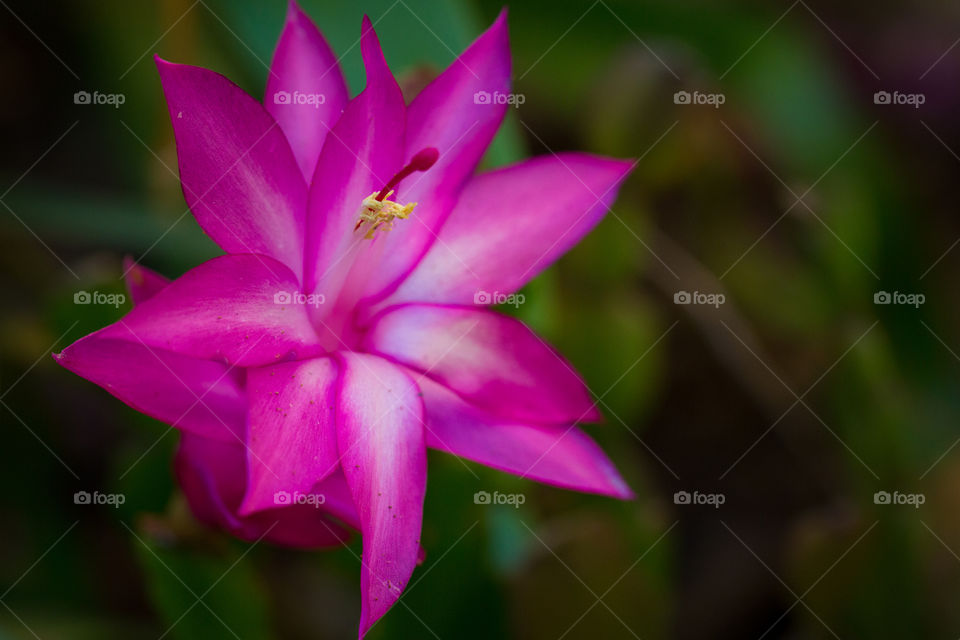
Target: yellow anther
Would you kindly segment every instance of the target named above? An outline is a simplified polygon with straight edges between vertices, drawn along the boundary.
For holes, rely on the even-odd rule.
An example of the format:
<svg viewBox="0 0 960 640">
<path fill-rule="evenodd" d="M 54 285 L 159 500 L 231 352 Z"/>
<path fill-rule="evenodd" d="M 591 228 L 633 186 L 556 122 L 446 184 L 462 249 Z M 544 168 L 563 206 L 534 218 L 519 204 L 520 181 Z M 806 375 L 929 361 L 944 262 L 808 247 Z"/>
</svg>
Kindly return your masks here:
<svg viewBox="0 0 960 640">
<path fill-rule="evenodd" d="M 377 200 L 378 192 L 372 193 L 362 201 L 358 216 L 358 220 L 355 227 L 355 231 L 366 225 L 364 238 L 373 239 L 377 231 L 388 231 L 392 228 L 394 219 L 408 219 L 417 203 L 413 202 L 405 205 L 386 199 L 394 193 L 391 189 L 382 200 Z"/>
</svg>

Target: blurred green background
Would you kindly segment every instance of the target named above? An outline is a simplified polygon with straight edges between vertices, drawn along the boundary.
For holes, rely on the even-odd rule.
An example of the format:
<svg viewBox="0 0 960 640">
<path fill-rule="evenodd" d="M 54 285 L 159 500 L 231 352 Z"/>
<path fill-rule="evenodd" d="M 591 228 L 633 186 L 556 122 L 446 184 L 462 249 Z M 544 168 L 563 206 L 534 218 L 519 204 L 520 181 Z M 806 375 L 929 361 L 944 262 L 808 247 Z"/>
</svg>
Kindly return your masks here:
<svg viewBox="0 0 960 640">
<path fill-rule="evenodd" d="M 707 2 L 526 0 L 509 6 L 516 92 L 523 94 L 486 161 L 489 167 L 552 151 L 579 150 L 640 159 L 611 214 L 582 244 L 529 286 L 518 314 L 571 358 L 598 398 L 607 422 L 590 429 L 639 495 L 627 504 L 543 487 L 473 465 L 478 480 L 453 458 L 431 453 L 423 542 L 428 555 L 399 603 L 368 637 L 391 638 L 953 638 L 960 636 L 960 427 L 960 308 L 953 277 L 960 267 L 956 180 L 960 167 L 960 7 L 950 3 Z M 218 252 L 188 214 L 178 185 L 172 133 L 152 56 L 214 68 L 259 97 L 286 8 L 282 0 L 4 2 L 0 8 L 0 132 L 0 265 L 0 420 L 3 426 L 0 504 L 0 638 L 231 638 L 341 638 L 354 636 L 359 613 L 358 540 L 347 551 L 303 552 L 243 544 L 192 523 L 170 475 L 176 433 L 120 404 L 104 391 L 56 366 L 48 354 L 119 317 L 127 309 L 72 303 L 76 290 L 122 291 L 120 259 L 127 253 L 172 278 Z M 375 20 L 388 60 L 409 93 L 417 90 L 490 23 L 502 7 L 497 1 L 302 0 L 344 63 L 354 93 L 363 85 L 357 40 L 363 11 Z M 525 493 L 521 508 L 475 505 L 478 490 Z M 124 494 L 121 507 L 74 505 L 78 490 Z M 122 106 L 75 105 L 77 90 L 124 94 Z M 674 304 L 679 292 L 724 294 L 724 305 Z M 874 304 L 877 292 L 925 295 L 924 305 Z M 924 95 L 924 105 L 875 103 L 878 92 Z M 723 96 L 723 105 L 677 103 L 678 91 Z M 722 495 L 723 505 L 676 504 L 681 493 Z M 910 499 L 923 505 L 886 504 L 877 491 Z"/>
</svg>

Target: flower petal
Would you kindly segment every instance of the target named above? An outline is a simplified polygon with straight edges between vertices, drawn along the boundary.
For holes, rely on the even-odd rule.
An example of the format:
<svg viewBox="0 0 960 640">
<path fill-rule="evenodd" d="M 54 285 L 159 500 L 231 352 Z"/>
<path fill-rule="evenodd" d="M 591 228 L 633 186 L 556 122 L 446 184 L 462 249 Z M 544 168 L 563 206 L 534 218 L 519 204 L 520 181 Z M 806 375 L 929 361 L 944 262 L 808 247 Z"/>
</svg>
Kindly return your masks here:
<svg viewBox="0 0 960 640">
<path fill-rule="evenodd" d="M 361 528 L 359 514 L 353 500 L 351 492 L 342 469 L 338 467 L 335 471 L 313 487 L 312 491 L 324 496 L 324 510 L 334 517 L 359 532 Z"/>
<path fill-rule="evenodd" d="M 59 364 L 103 388 L 115 397 L 140 412 L 185 431 L 226 442 L 236 442 L 235 430 L 241 429 L 246 417 L 246 398 L 242 385 L 242 372 L 221 363 L 186 356 L 159 348 L 150 348 L 137 341 L 107 337 L 104 330 L 82 338 L 53 357 Z"/>
<path fill-rule="evenodd" d="M 338 369 L 330 358 L 318 358 L 257 368 L 248 369 L 247 388 L 250 400 L 247 442 L 248 479 L 246 495 L 239 512 L 243 515 L 277 506 L 277 494 L 288 498 L 298 493 L 309 494 L 312 487 L 339 468 L 334 419 L 334 404 Z"/>
<path fill-rule="evenodd" d="M 253 540 L 255 532 L 264 531 L 258 535 L 275 544 L 285 546 L 304 549 L 332 547 L 339 547 L 350 539 L 350 531 L 331 519 L 326 512 L 319 507 L 308 505 L 296 505 L 289 507 L 259 512 L 244 519 L 244 524 L 249 534 L 234 534 L 245 540 Z"/>
<path fill-rule="evenodd" d="M 186 202 L 201 226 L 227 253 L 256 253 L 268 255 L 284 263 L 299 275 L 302 269 L 302 243 L 306 196 L 306 185 L 282 131 L 263 106 L 223 76 L 202 68 L 171 63 L 156 58 L 176 140 L 181 181 Z"/>
<path fill-rule="evenodd" d="M 329 517 L 327 510 L 309 505 L 297 505 L 263 511 L 247 517 L 239 517 L 236 512 L 244 493 L 245 479 L 245 459 L 243 446 L 235 442 L 231 444 L 214 441 L 191 434 L 184 434 L 175 457 L 175 468 L 179 483 L 197 520 L 212 526 L 223 528 L 240 539 L 251 541 L 263 538 L 276 544 L 300 548 L 310 548 L 338 546 L 349 538 L 350 532 Z"/>
<path fill-rule="evenodd" d="M 296 357 L 307 357 L 316 351 L 317 336 L 310 323 L 303 305 L 287 303 L 299 286 L 292 272 L 284 265 L 266 256 L 248 255 L 229 255 L 215 258 L 191 270 L 145 302 L 138 305 L 120 321 L 102 330 L 102 336 L 164 349 L 192 357 L 218 360 L 241 366 L 258 366 Z"/>
<path fill-rule="evenodd" d="M 339 117 L 348 99 L 347 87 L 339 64 L 333 52 L 313 22 L 302 11 L 295 1 L 290 1 L 286 22 L 275 51 L 266 85 L 264 104 L 284 132 L 307 184 L 312 179 L 317 159 L 328 131 Z"/>
<path fill-rule="evenodd" d="M 483 294 L 512 294 L 572 247 L 597 224 L 615 198 L 618 185 L 626 176 L 631 166 L 629 162 L 577 153 L 566 153 L 553 156 L 544 156 L 477 176 L 466 185 L 455 208 L 430 249 L 411 274 L 388 300 L 391 304 L 408 301 L 472 304 Z"/>
<path fill-rule="evenodd" d="M 422 423 L 422 405 L 417 386 L 400 368 L 374 356 L 347 352 L 339 354 L 343 365 L 337 417 L 338 443 L 342 466 L 360 515 L 363 538 L 363 564 L 361 576 L 362 602 L 360 637 L 386 612 L 402 593 L 417 563 L 426 481 L 426 455 Z"/>
<path fill-rule="evenodd" d="M 506 14 L 505 9 L 489 29 L 478 37 L 448 68 L 419 93 L 409 106 L 407 122 L 406 161 L 423 148 L 434 147 L 440 152 L 439 161 L 425 173 L 412 176 L 400 184 L 397 199 L 418 204 L 412 219 L 386 236 L 383 261 L 369 284 L 369 290 L 374 293 L 395 288 L 429 247 L 453 207 L 466 179 L 471 176 L 503 120 L 507 107 L 505 103 L 484 100 L 481 96 L 506 95 L 510 90 L 511 65 Z"/>
<path fill-rule="evenodd" d="M 599 420 L 601 416 L 592 402 L 589 390 L 567 361 L 526 326 L 518 320 L 481 308 L 428 305 L 403 305 L 388 309 L 377 319 L 365 338 L 364 349 L 402 362 L 453 389 L 466 400 L 491 414 L 516 421 L 556 424 Z"/>
<path fill-rule="evenodd" d="M 367 77 L 367 86 L 358 96 L 349 102 L 327 139 L 321 152 L 311 187 L 308 208 L 305 275 L 307 292 L 321 292 L 330 301 L 336 300 L 358 252 L 369 248 L 370 242 L 362 240 L 364 235 L 353 233 L 362 200 L 382 188 L 401 167 L 406 114 L 402 93 L 387 65 L 369 18 L 364 17 L 361 46 Z"/>
<path fill-rule="evenodd" d="M 581 430 L 573 426 L 547 426 L 506 421 L 481 411 L 465 402 L 450 390 L 428 379 L 419 379 L 418 383 L 422 391 L 426 415 L 426 440 L 429 447 L 456 455 L 496 469 L 549 484 L 582 492 L 601 494 L 624 499 L 632 498 L 633 494 L 603 451 Z"/>
<path fill-rule="evenodd" d="M 128 255 L 123 262 L 125 284 L 130 294 L 134 305 L 139 304 L 150 298 L 168 285 L 170 280 L 164 276 L 137 263 Z"/>
</svg>

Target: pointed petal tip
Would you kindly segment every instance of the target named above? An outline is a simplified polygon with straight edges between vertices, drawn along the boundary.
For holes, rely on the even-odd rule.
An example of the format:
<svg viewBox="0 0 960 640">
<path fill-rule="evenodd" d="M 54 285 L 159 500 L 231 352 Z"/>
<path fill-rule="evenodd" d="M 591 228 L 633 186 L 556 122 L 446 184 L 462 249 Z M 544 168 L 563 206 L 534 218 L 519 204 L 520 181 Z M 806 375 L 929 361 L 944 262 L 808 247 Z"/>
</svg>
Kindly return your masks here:
<svg viewBox="0 0 960 640">
<path fill-rule="evenodd" d="M 358 639 L 362 640 L 377 621 L 376 619 L 372 620 L 369 612 L 367 609 L 366 602 L 364 602 L 361 607 L 361 615 L 358 630 Z"/>
<path fill-rule="evenodd" d="M 612 461 L 610 461 L 610 468 L 608 474 L 610 489 L 599 494 L 605 495 L 609 497 L 625 501 L 630 501 L 637 498 L 636 494 L 623 477 Z"/>
<path fill-rule="evenodd" d="M 599 163 L 605 164 L 611 167 L 611 169 L 617 169 L 624 174 L 636 166 L 637 159 L 633 158 L 622 158 L 597 154 L 586 152 L 567 152 L 571 155 L 580 155 L 594 160 Z"/>
<path fill-rule="evenodd" d="M 369 16 L 365 14 L 362 21 L 360 44 L 362 57 L 365 65 L 368 69 L 368 74 L 371 65 L 386 66 L 385 56 L 384 56 L 378 35 Z"/>
<path fill-rule="evenodd" d="M 159 54 L 154 54 L 154 61 L 161 79 L 161 84 L 163 84 L 169 76 L 168 74 L 174 72 L 178 69 L 183 68 L 190 68 L 194 65 L 173 62 L 162 58 Z"/>
<path fill-rule="evenodd" d="M 603 155 L 587 152 L 561 152 L 561 155 L 569 159 L 568 161 L 578 159 L 594 165 L 596 169 L 605 172 L 613 182 L 613 186 L 617 187 L 628 178 L 630 174 L 635 168 L 637 164 L 637 159 L 631 158 L 621 158 Z"/>
<path fill-rule="evenodd" d="M 505 6 L 486 30 L 478 36 L 476 42 L 487 40 L 495 43 L 499 51 L 504 55 L 509 57 L 509 37 L 508 10 Z"/>
<path fill-rule="evenodd" d="M 364 13 L 361 24 L 361 53 L 363 53 L 365 46 L 369 46 L 370 37 L 379 44 L 379 40 L 376 33 L 373 23 L 367 14 Z"/>
<path fill-rule="evenodd" d="M 308 14 L 303 9 L 296 0 L 289 0 L 287 8 L 286 21 L 287 25 L 293 25 L 316 28 L 315 25 Z"/>
<path fill-rule="evenodd" d="M 636 499 L 636 494 L 618 473 L 616 478 L 615 487 L 615 491 L 609 495 L 614 498 L 626 501 L 628 501 Z"/>
<path fill-rule="evenodd" d="M 492 56 L 503 58 L 509 67 L 510 61 L 508 17 L 507 9 L 505 6 L 493 21 L 463 52 L 460 56 L 477 55 L 479 51 L 482 57 Z"/>
<path fill-rule="evenodd" d="M 633 158 L 611 158 L 616 162 L 622 167 L 623 172 L 625 176 L 630 173 L 637 164 L 638 160 Z"/>
<path fill-rule="evenodd" d="M 368 16 L 364 16 L 360 42 L 361 56 L 363 60 L 367 81 L 365 90 L 376 87 L 375 91 L 393 94 L 391 99 L 400 102 L 402 108 L 404 104 L 400 88 L 388 64 L 378 36 Z"/>
<path fill-rule="evenodd" d="M 606 417 L 594 403 L 588 411 L 578 422 L 581 422 L 595 424 L 606 424 Z"/>
</svg>

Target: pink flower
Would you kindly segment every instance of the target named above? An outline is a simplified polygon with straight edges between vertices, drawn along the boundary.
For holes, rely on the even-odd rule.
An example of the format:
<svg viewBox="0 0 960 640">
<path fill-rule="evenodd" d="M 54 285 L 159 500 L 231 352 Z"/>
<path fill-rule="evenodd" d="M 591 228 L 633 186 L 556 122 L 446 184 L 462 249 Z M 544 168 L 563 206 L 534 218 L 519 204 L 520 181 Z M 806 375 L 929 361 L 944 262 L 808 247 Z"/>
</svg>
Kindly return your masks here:
<svg viewBox="0 0 960 640">
<path fill-rule="evenodd" d="M 363 22 L 361 48 L 367 76 L 366 89 L 351 100 L 336 59 L 320 33 L 295 4 L 291 5 L 261 105 L 225 78 L 209 70 L 157 60 L 177 143 L 185 199 L 202 227 L 227 252 L 172 281 L 131 263 L 126 273 L 136 307 L 121 320 L 76 342 L 55 357 L 62 365 L 103 387 L 126 404 L 183 431 L 175 469 L 195 516 L 247 540 L 262 538 L 299 548 L 340 544 L 353 528 L 363 534 L 361 637 L 397 600 L 417 564 L 429 447 L 556 486 L 624 498 L 632 494 L 606 456 L 575 423 L 600 419 L 586 386 L 566 362 L 521 322 L 488 310 L 492 291 L 510 295 L 569 249 L 600 220 L 630 168 L 629 162 L 575 153 L 543 157 L 477 175 L 475 171 L 508 106 L 494 98 L 510 91 L 510 61 L 505 13 L 407 106 L 367 18 Z M 297 496 L 322 496 L 322 505 L 302 501 Z"/>
</svg>

